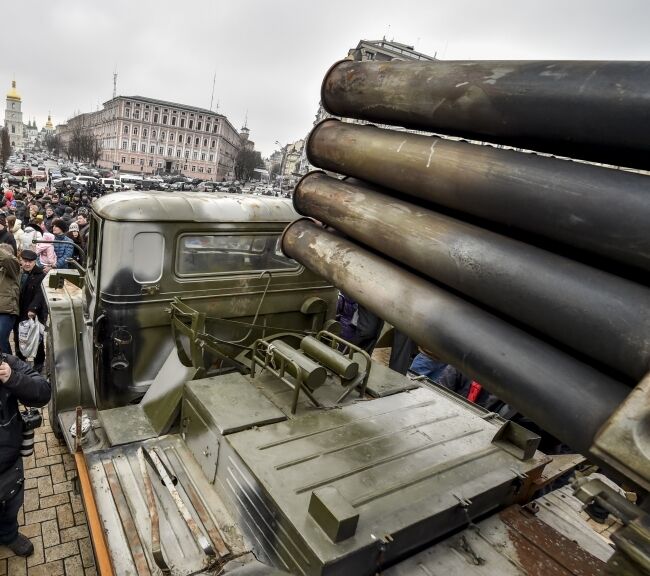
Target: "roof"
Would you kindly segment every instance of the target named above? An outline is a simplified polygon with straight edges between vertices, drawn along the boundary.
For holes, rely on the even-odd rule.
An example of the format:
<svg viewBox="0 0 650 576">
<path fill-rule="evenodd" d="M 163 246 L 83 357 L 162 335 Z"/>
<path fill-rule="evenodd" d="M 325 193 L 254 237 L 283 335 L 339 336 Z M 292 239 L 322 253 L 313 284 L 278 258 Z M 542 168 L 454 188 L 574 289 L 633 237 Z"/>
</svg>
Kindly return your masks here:
<svg viewBox="0 0 650 576">
<path fill-rule="evenodd" d="M 6 98 L 10 100 L 20 101 L 22 99 L 21 98 L 16 88 L 16 82 L 17 81 L 13 80 L 11 89 L 7 92 Z"/>
<path fill-rule="evenodd" d="M 289 199 L 241 194 L 189 192 L 163 192 L 129 191 L 108 194 L 94 201 L 92 207 L 95 213 L 106 220 L 125 221 L 241 222 L 290 222 L 298 217 Z"/>
<path fill-rule="evenodd" d="M 225 118 L 224 115 L 209 109 L 179 103 L 135 95 L 130 96 L 118 95 L 115 99 L 121 99 L 137 101 L 142 101 L 159 106 L 172 107 L 205 114 L 213 115 L 221 118 Z"/>
</svg>

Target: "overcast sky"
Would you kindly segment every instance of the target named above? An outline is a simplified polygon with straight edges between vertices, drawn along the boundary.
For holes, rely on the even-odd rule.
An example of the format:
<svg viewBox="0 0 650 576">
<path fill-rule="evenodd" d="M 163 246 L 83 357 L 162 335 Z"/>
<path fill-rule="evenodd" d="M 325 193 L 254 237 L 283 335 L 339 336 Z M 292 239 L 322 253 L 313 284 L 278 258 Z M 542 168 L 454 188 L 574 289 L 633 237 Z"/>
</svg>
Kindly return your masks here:
<svg viewBox="0 0 650 576">
<path fill-rule="evenodd" d="M 248 111 L 248 126 L 257 149 L 267 156 L 275 149 L 275 140 L 284 144 L 306 136 L 318 107 L 320 84 L 326 69 L 362 39 L 391 39 L 415 46 L 416 50 L 445 59 L 650 59 L 650 2 L 643 0 L 375 0 L 369 1 L 249 0 L 22 0 L 2 3 L 0 89 L 6 90 L 15 76 L 22 97 L 25 122 L 34 115 L 40 128 L 51 109 L 54 123 L 61 123 L 78 111 L 89 112 L 111 98 L 114 68 L 118 73 L 118 95 L 141 95 L 209 108 L 214 72 L 217 76 L 214 104 L 239 129 Z"/>
</svg>

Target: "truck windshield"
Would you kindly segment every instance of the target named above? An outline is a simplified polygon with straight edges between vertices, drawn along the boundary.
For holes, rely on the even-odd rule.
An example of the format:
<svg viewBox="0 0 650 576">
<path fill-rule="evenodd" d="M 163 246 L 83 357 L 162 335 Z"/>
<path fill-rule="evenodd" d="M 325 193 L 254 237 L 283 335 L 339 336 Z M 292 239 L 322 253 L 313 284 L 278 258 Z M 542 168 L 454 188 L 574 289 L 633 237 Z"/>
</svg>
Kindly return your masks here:
<svg viewBox="0 0 650 576">
<path fill-rule="evenodd" d="M 179 238 L 176 254 L 176 271 L 179 276 L 219 275 L 236 273 L 253 273 L 265 270 L 278 271 L 290 271 L 299 269 L 300 265 L 295 261 L 284 256 L 280 248 L 280 238 L 278 234 L 253 234 L 239 235 L 225 234 L 223 235 L 184 235 Z"/>
</svg>

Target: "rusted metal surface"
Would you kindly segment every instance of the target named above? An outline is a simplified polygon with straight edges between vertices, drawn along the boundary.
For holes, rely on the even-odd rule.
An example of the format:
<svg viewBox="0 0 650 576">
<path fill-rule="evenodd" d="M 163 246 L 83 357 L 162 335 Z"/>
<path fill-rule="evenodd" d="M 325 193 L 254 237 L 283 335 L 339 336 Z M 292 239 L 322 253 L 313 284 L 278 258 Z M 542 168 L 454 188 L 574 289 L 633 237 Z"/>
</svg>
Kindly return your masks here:
<svg viewBox="0 0 650 576">
<path fill-rule="evenodd" d="M 150 478 L 147 469 L 146 463 L 143 452 L 143 447 L 137 451 L 140 470 L 142 476 L 145 492 L 148 507 L 151 521 L 151 551 L 157 566 L 165 573 L 169 573 L 169 568 L 163 556 L 161 548 L 159 519 L 157 506 Z"/>
<path fill-rule="evenodd" d="M 491 147 L 337 121 L 329 118 L 316 126 L 310 135 L 307 144 L 308 158 L 314 166 L 356 177 L 429 202 L 570 245 L 624 263 L 650 270 L 650 240 L 646 232 L 650 209 L 647 199 L 650 186 L 647 175 Z"/>
<path fill-rule="evenodd" d="M 583 550 L 579 545 L 536 518 L 524 509 L 517 506 L 512 506 L 499 513 L 499 517 L 507 526 L 511 541 L 517 554 L 517 560 L 528 576 L 567 576 L 578 575 L 585 576 L 605 575 L 605 563 Z"/>
<path fill-rule="evenodd" d="M 321 100 L 326 110 L 331 114 L 480 140 L 600 162 L 646 169 L 650 167 L 650 144 L 646 135 L 650 132 L 650 62 L 594 61 L 493 61 L 365 62 L 341 61 L 329 70 L 322 84 Z"/>
<path fill-rule="evenodd" d="M 175 486 L 157 452 L 156 448 L 151 449 L 143 448 L 143 454 L 152 466 L 164 484 L 172 498 L 178 510 L 194 537 L 199 546 L 207 556 L 215 556 L 215 551 L 192 517 Z"/>
<path fill-rule="evenodd" d="M 635 383 L 650 370 L 650 289 L 638 284 L 541 249 L 413 204 L 357 183 L 353 184 L 330 177 L 321 172 L 313 172 L 302 179 L 294 191 L 293 202 L 298 212 L 319 220 L 380 253 L 549 336 L 631 377 Z"/>
<path fill-rule="evenodd" d="M 119 482 L 112 460 L 104 460 L 103 465 L 110 488 L 122 525 L 138 575 L 139 576 L 148 576 L 151 574 L 139 535 L 127 502 Z"/>
<path fill-rule="evenodd" d="M 348 295 L 404 332 L 425 348 L 436 353 L 440 359 L 453 365 L 576 450 L 587 453 L 598 430 L 629 392 L 629 388 L 538 339 L 425 280 L 351 242 L 323 229 L 312 221 L 298 220 L 285 230 L 282 243 L 284 252 L 331 281 Z"/>
<path fill-rule="evenodd" d="M 201 498 L 194 488 L 192 481 L 184 471 L 182 464 L 172 449 L 166 450 L 166 455 L 172 464 L 177 477 L 187 495 L 210 539 L 218 556 L 223 559 L 230 555 L 230 551 L 223 538 L 219 530 L 212 520 Z"/>
</svg>

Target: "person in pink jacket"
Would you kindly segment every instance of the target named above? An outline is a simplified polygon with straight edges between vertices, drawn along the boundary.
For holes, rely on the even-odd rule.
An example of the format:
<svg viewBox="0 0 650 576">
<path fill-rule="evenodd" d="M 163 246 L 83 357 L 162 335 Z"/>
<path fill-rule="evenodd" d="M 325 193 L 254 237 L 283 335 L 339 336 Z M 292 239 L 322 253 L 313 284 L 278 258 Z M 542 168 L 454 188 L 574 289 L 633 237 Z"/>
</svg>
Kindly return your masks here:
<svg viewBox="0 0 650 576">
<path fill-rule="evenodd" d="M 46 274 L 55 266 L 57 259 L 53 244 L 35 244 L 35 250 L 38 255 L 38 260 L 39 264 L 43 269 Z M 43 240 L 53 240 L 55 239 L 53 234 L 46 231 L 43 235 Z"/>
</svg>

